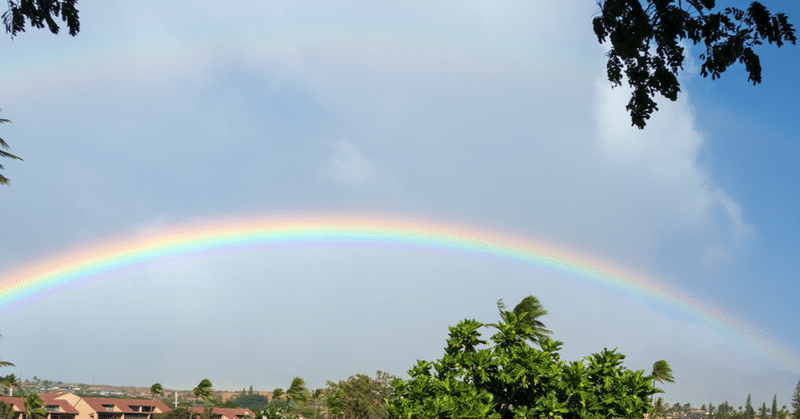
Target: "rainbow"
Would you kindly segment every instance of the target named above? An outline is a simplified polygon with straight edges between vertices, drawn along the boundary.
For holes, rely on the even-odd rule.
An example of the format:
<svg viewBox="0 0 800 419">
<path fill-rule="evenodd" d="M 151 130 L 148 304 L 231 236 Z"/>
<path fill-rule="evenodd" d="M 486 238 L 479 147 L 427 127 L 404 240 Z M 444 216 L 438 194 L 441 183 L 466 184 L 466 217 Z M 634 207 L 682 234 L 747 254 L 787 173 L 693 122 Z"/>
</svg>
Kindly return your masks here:
<svg viewBox="0 0 800 419">
<path fill-rule="evenodd" d="M 235 252 L 262 251 L 269 249 L 299 247 L 365 246 L 422 250 L 490 260 L 549 272 L 575 274 L 580 279 L 593 285 L 609 288 L 615 292 L 685 314 L 724 336 L 740 339 L 775 364 L 794 372 L 800 372 L 800 357 L 788 350 L 771 342 L 740 321 L 677 287 L 655 277 L 618 266 L 583 253 L 579 253 L 546 241 L 534 241 L 517 236 L 470 226 L 420 220 L 416 218 L 382 217 L 367 215 L 312 215 L 268 216 L 202 220 L 171 227 L 155 228 L 101 243 L 68 253 L 57 254 L 33 264 L 21 267 L 0 278 L 0 315 L 4 315 L 68 289 L 180 259 Z"/>
</svg>

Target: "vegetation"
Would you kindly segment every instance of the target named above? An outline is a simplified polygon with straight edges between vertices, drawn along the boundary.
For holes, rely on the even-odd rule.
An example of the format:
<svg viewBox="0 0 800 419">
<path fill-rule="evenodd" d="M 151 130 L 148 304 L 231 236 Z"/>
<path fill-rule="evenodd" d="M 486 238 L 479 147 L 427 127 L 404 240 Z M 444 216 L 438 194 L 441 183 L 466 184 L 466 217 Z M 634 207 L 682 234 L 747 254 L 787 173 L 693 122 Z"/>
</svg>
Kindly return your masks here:
<svg viewBox="0 0 800 419">
<path fill-rule="evenodd" d="M 4 377 L 0 380 L 0 384 L 3 388 L 8 390 L 8 396 L 13 396 L 13 389 L 19 387 L 20 383 L 19 379 L 13 374 Z"/>
<path fill-rule="evenodd" d="M 463 417 L 500 419 L 546 417 L 554 419 L 601 418 L 607 417 L 642 418 L 650 409 L 650 396 L 661 391 L 652 386 L 653 378 L 642 371 L 631 371 L 622 366 L 623 355 L 612 350 L 586 356 L 585 361 L 564 362 L 560 360 L 559 351 L 563 343 L 546 338 L 538 340 L 541 350 L 528 346 L 527 341 L 536 336 L 535 331 L 524 314 L 504 311 L 501 316 L 502 321 L 494 326 L 498 332 L 491 337 L 492 346 L 478 348 L 490 343 L 482 339 L 478 329 L 485 325 L 475 320 L 464 320 L 450 330 L 444 357 L 434 362 L 420 361 L 409 371 L 410 381 L 395 380 L 395 395 L 386 403 L 391 418 L 430 418 Z"/>
<path fill-rule="evenodd" d="M 4 149 L 10 149 L 9 145 L 0 137 L 0 157 L 4 157 L 23 161 L 23 159 L 17 156 L 3 150 Z M 6 185 L 10 183 L 9 179 L 0 174 L 0 185 Z M 10 120 L 6 119 L 0 118 L 0 123 L 12 122 Z M 10 364 L 0 360 L 0 366 L 6 366 Z M 4 168 L 2 164 L 0 164 L 0 169 Z"/>
<path fill-rule="evenodd" d="M 284 393 L 282 388 L 275 388 L 272 393 L 272 401 L 274 402 L 281 398 L 282 397 Z"/>
<path fill-rule="evenodd" d="M 299 404 L 303 404 L 307 402 L 310 398 L 310 394 L 306 384 L 305 380 L 299 377 L 295 377 L 292 382 L 290 388 L 286 391 L 287 405 L 287 414 L 289 411 L 290 403 L 293 402 Z"/>
<path fill-rule="evenodd" d="M 267 405 L 262 409 L 253 412 L 256 414 L 256 419 L 285 419 L 281 409 L 274 405 Z"/>
<path fill-rule="evenodd" d="M 152 399 L 164 397 L 164 393 L 163 386 L 159 383 L 154 383 L 150 388 L 151 397 Z"/>
<path fill-rule="evenodd" d="M 793 393 L 791 404 L 793 409 L 791 415 L 792 419 L 800 419 L 800 379 L 798 382 Z"/>
<path fill-rule="evenodd" d="M 16 413 L 13 408 L 13 404 L 2 401 L 0 401 L 0 419 L 15 419 Z"/>
<path fill-rule="evenodd" d="M 531 329 L 532 333 L 529 339 L 532 343 L 538 344 L 541 339 L 545 338 L 553 332 L 546 329 L 544 325 L 538 318 L 547 314 L 547 311 L 543 309 L 542 305 L 536 297 L 530 295 L 526 297 L 514 308 L 513 313 L 518 317 L 520 322 L 526 323 Z M 502 321 L 507 321 L 505 306 L 501 299 L 497 303 Z M 498 328 L 497 324 L 490 323 L 484 326 Z"/>
<path fill-rule="evenodd" d="M 323 392 L 330 417 L 337 418 L 372 419 L 386 419 L 389 415 L 385 400 L 391 398 L 394 392 L 394 383 L 396 377 L 381 371 L 377 371 L 375 380 L 364 374 L 356 374 L 343 381 L 336 383 L 328 381 L 326 388 Z"/>
<path fill-rule="evenodd" d="M 226 403 L 226 406 L 220 406 L 223 407 L 237 407 L 249 409 L 254 412 L 262 410 L 271 405 L 268 397 L 258 394 L 246 394 L 229 399 Z"/>
<path fill-rule="evenodd" d="M 27 418 L 30 419 L 43 419 L 47 416 L 47 412 L 44 408 L 44 402 L 38 394 L 33 393 L 26 398 L 24 402 L 24 406 Z"/>
<path fill-rule="evenodd" d="M 752 48 L 765 42 L 781 47 L 784 42 L 796 43 L 795 30 L 783 13 L 773 15 L 756 0 L 745 10 L 728 7 L 724 12 L 710 13 L 715 6 L 715 0 L 668 0 L 647 0 L 645 8 L 640 0 L 597 0 L 601 15 L 593 19 L 593 28 L 599 42 L 610 41 L 611 49 L 607 54 L 607 77 L 614 87 L 621 85 L 623 69 L 629 85 L 633 90 L 627 109 L 633 124 L 642 130 L 653 112 L 659 110 L 652 98 L 657 93 L 675 102 L 680 88 L 677 78 L 685 57 L 681 40 L 704 44 L 705 52 L 699 56 L 702 76 L 716 79 L 730 66 L 738 62 L 744 64 L 750 80 L 755 85 L 761 82 L 761 61 Z"/>
<path fill-rule="evenodd" d="M 202 399 L 207 406 L 203 414 L 201 415 L 201 419 L 210 419 L 211 413 L 213 409 L 213 405 L 208 405 L 210 404 L 210 400 L 213 396 L 213 385 L 209 379 L 203 379 L 192 391 L 194 398 L 192 406 L 192 411 L 194 407 L 195 400 Z M 193 418 L 195 413 L 190 412 Z"/>
</svg>

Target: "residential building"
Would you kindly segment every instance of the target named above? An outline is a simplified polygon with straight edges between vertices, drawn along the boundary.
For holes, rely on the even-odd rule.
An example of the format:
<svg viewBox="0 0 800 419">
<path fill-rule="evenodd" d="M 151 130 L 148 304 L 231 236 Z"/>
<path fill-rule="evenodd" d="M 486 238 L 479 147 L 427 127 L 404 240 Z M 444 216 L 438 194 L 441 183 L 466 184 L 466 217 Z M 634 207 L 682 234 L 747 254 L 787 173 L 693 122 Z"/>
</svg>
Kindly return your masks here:
<svg viewBox="0 0 800 419">
<path fill-rule="evenodd" d="M 47 418 L 50 419 L 153 419 L 153 414 L 168 412 L 172 410 L 159 400 L 122 399 L 110 398 L 96 398 L 80 397 L 72 393 L 55 392 L 42 394 L 41 396 L 45 403 L 52 403 L 65 402 L 71 406 L 77 411 L 77 415 L 72 418 Z"/>
<path fill-rule="evenodd" d="M 65 400 L 45 399 L 43 396 L 44 404 L 44 409 L 47 413 L 46 419 L 76 419 L 80 412 L 67 401 Z M 25 399 L 20 397 L 0 397 L 0 401 L 11 403 L 15 412 L 20 412 L 15 417 L 15 419 L 26 419 L 25 408 Z"/>
</svg>

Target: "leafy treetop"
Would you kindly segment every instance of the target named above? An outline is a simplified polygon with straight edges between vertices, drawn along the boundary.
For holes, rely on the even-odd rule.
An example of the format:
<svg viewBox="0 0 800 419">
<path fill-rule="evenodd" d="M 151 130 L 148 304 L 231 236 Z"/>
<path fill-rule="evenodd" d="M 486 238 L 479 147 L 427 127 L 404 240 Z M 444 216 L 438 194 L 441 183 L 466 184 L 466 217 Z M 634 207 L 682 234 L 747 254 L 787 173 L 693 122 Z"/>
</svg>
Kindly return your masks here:
<svg viewBox="0 0 800 419">
<path fill-rule="evenodd" d="M 2 18 L 6 28 L 6 32 L 11 34 L 12 38 L 19 32 L 25 32 L 26 20 L 34 27 L 40 29 L 46 27 L 54 34 L 58 34 L 60 29 L 54 18 L 61 17 L 69 29 L 70 35 L 75 36 L 79 32 L 80 26 L 78 12 L 76 6 L 77 0 L 8 0 L 9 9 L 3 13 Z"/>
<path fill-rule="evenodd" d="M 608 53 L 607 76 L 613 87 L 621 85 L 623 68 L 633 93 L 626 109 L 630 112 L 632 123 L 642 130 L 653 112 L 659 110 L 652 98 L 657 92 L 674 102 L 680 89 L 677 77 L 684 60 L 684 48 L 679 42 L 686 39 L 696 44 L 703 42 L 707 51 L 699 56 L 702 62 L 701 73 L 705 78 L 710 74 L 714 80 L 736 61 L 743 63 L 754 85 L 761 82 L 761 61 L 752 48 L 765 42 L 781 47 L 786 42 L 796 43 L 795 30 L 783 13 L 772 14 L 760 3 L 754 0 L 746 10 L 728 7 L 724 12 L 709 13 L 715 6 L 715 0 L 686 0 L 686 8 L 681 0 L 648 0 L 646 9 L 640 0 L 599 0 L 600 16 L 593 18 L 594 31 L 600 43 L 610 40 L 611 49 Z"/>
<path fill-rule="evenodd" d="M 483 324 L 474 320 L 465 320 L 452 327 L 443 358 L 434 362 L 420 361 L 409 372 L 409 381 L 397 380 L 395 384 L 395 395 L 386 403 L 391 418 L 416 419 L 475 418 L 498 419 L 546 418 L 550 419 L 613 418 L 641 419 L 650 409 L 649 396 L 661 392 L 652 386 L 653 379 L 642 371 L 631 371 L 621 365 L 625 355 L 607 349 L 598 354 L 593 354 L 580 361 L 568 362 L 560 360 L 559 351 L 563 343 L 545 337 L 539 342 L 541 350 L 529 346 L 526 341 L 532 333 L 530 324 L 512 312 L 507 312 L 502 321 L 495 326 L 499 330 L 491 338 L 491 347 L 480 347 L 490 343 L 482 339 L 478 330 Z"/>
</svg>

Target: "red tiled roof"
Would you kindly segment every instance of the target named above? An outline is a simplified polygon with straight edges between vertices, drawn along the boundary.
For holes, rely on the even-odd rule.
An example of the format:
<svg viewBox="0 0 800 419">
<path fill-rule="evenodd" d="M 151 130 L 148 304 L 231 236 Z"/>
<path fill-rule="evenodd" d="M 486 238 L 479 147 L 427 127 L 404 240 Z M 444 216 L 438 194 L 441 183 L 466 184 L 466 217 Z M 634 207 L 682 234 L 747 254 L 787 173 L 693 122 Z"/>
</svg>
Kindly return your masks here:
<svg viewBox="0 0 800 419">
<path fill-rule="evenodd" d="M 45 406 L 59 406 L 59 411 L 54 413 L 58 413 L 79 414 L 79 412 L 71 405 L 67 402 L 68 401 L 55 399 L 51 396 L 54 393 L 42 394 L 41 396 L 44 402 Z M 14 397 L 0 397 L 1 400 L 14 404 L 16 410 L 21 411 L 25 411 L 24 404 L 25 399 Z"/>
<path fill-rule="evenodd" d="M 144 413 L 142 412 L 135 412 L 128 406 L 151 406 L 157 408 L 163 412 L 168 412 L 172 410 L 161 401 L 157 400 L 127 399 L 103 398 L 82 398 L 91 408 L 97 412 L 103 412 L 108 410 L 102 405 L 111 405 L 115 406 L 114 412 L 127 413 Z"/>
<path fill-rule="evenodd" d="M 69 404 L 69 402 L 65 400 L 55 399 L 43 399 L 45 406 L 52 406 L 56 405 L 60 408 L 58 413 L 79 414 L 79 411 Z"/>
<path fill-rule="evenodd" d="M 44 400 L 54 399 L 58 397 L 69 393 L 63 392 L 47 392 L 49 393 L 44 393 L 39 396 Z"/>
<path fill-rule="evenodd" d="M 0 397 L 0 401 L 4 401 L 4 402 L 13 404 L 16 411 L 21 411 L 21 412 L 25 411 L 24 404 L 24 399 L 20 397 Z"/>
</svg>

